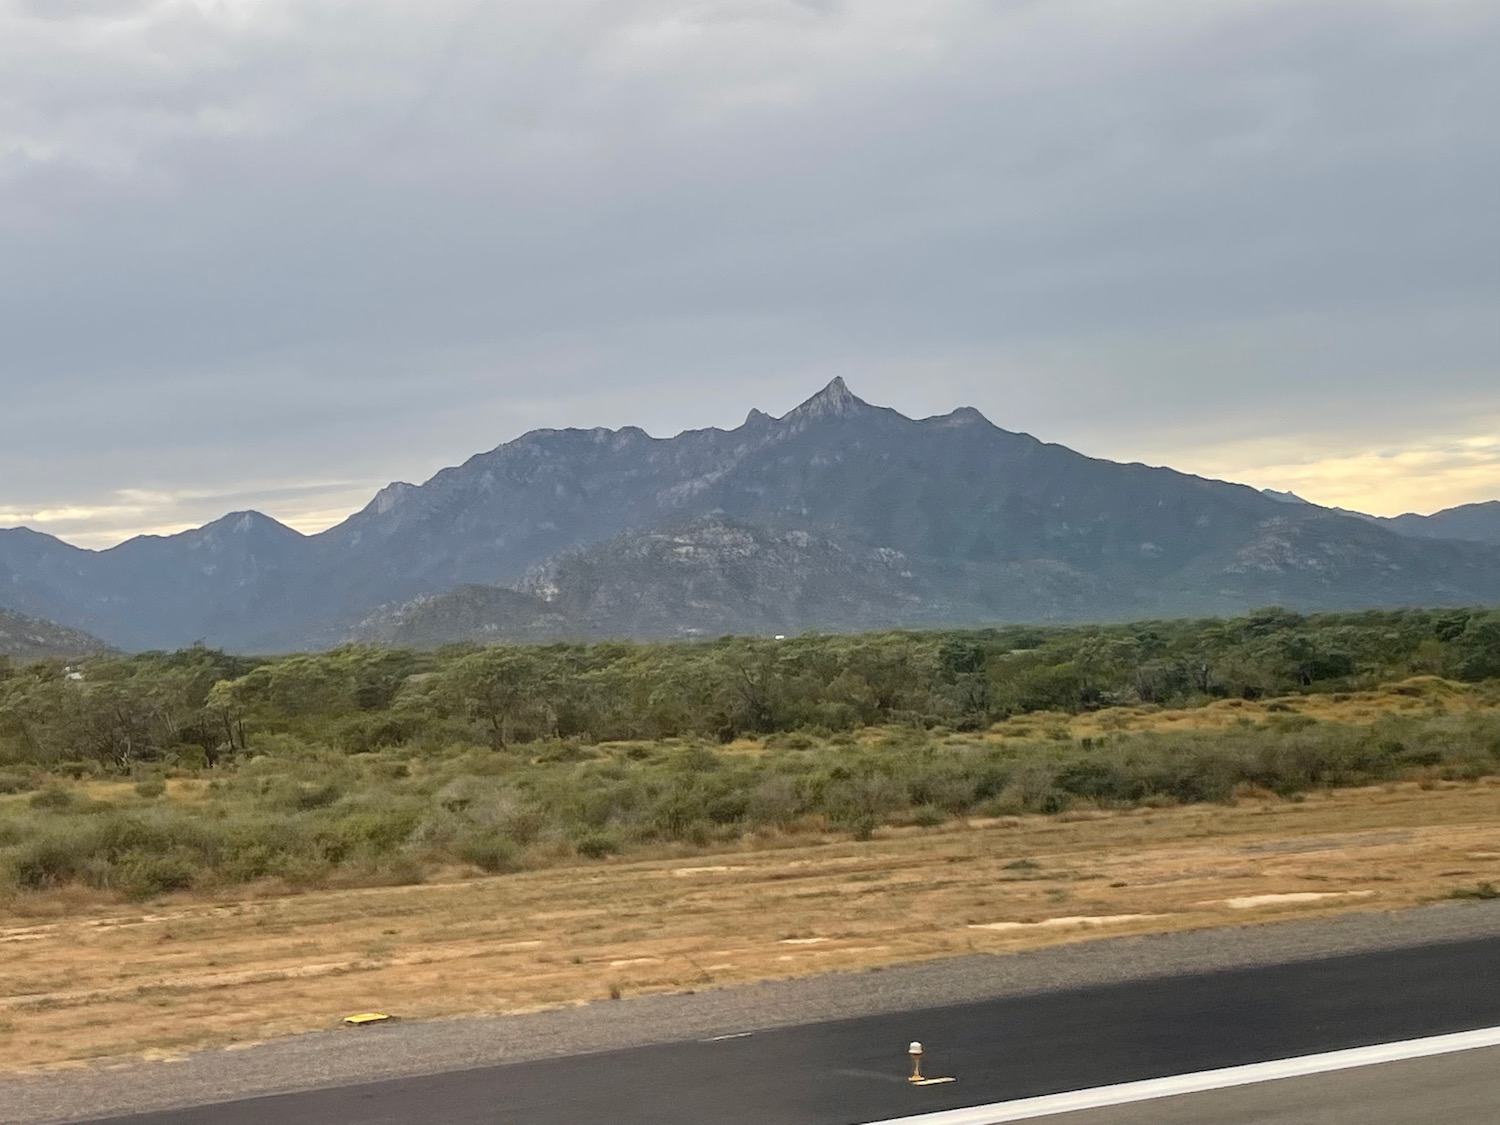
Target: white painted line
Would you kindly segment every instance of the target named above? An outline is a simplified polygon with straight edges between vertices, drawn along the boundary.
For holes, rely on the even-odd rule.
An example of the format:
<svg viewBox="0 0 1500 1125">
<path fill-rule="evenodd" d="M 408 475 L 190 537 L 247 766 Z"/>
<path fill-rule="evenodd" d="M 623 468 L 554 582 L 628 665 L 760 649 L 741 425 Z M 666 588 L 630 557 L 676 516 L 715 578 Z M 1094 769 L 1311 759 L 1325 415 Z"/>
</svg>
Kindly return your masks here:
<svg viewBox="0 0 1500 1125">
<path fill-rule="evenodd" d="M 712 1037 L 702 1041 L 708 1043 L 714 1043 L 727 1041 L 751 1037 L 755 1033 L 747 1031 L 746 1032 L 723 1034 Z"/>
<path fill-rule="evenodd" d="M 1116 1085 L 881 1121 L 868 1125 L 999 1125 L 1053 1115 L 1272 1081 L 1496 1046 L 1500 1046 L 1500 1027 L 1471 1031 Z"/>
</svg>

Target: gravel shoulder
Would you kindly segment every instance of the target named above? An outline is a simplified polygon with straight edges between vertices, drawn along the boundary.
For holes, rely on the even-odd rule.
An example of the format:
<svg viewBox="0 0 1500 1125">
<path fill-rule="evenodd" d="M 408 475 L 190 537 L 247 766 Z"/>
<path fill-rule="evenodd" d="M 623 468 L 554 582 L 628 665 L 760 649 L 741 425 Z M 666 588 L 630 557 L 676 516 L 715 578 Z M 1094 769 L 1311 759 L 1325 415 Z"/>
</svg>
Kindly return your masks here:
<svg viewBox="0 0 1500 1125">
<path fill-rule="evenodd" d="M 426 1021 L 309 1034 L 227 1050 L 200 1052 L 178 1060 L 96 1064 L 9 1075 L 0 1087 L 0 1125 L 36 1125 L 227 1101 L 262 1095 L 473 1068 L 556 1056 L 594 1053 L 659 1043 L 1128 981 L 1318 959 L 1332 956 L 1500 936 L 1500 901 L 1446 904 L 1392 912 L 1357 912 L 1328 918 L 1131 937 L 1102 938 L 1026 952 L 952 957 L 906 966 L 590 1004 L 530 1014 Z"/>
</svg>

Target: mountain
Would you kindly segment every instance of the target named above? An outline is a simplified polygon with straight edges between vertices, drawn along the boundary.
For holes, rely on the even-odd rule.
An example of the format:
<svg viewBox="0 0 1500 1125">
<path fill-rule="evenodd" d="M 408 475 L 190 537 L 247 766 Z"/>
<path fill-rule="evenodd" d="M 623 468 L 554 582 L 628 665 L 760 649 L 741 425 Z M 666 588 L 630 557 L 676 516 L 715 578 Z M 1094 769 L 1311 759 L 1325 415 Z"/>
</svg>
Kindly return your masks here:
<svg viewBox="0 0 1500 1125">
<path fill-rule="evenodd" d="M 669 527 L 626 533 L 564 558 L 526 578 L 517 589 L 472 585 L 380 612 L 361 624 L 350 639 L 422 647 L 462 640 L 629 637 L 652 638 L 717 636 L 729 633 L 788 634 L 808 630 L 855 632 L 905 626 L 934 626 L 1067 615 L 1065 610 L 1094 605 L 1096 616 L 1109 614 L 1107 591 L 1085 574 L 1054 563 L 947 563 L 798 529 L 774 528 L 707 517 Z"/>
<path fill-rule="evenodd" d="M 1365 519 L 1166 469 L 1098 460 L 995 426 L 972 408 L 918 420 L 864 402 L 839 380 L 779 419 L 755 410 L 735 430 L 701 429 L 662 439 L 638 429 L 536 430 L 417 484 L 393 483 L 341 525 L 307 537 L 255 513 L 241 513 L 177 537 L 136 539 L 105 552 L 87 552 L 23 529 L 0 532 L 0 604 L 88 629 L 124 647 L 176 646 L 197 640 L 245 651 L 324 646 L 355 637 L 434 643 L 461 636 L 663 635 L 1017 620 L 1069 620 L 1236 612 L 1274 602 L 1301 609 L 1500 602 L 1500 547 L 1411 537 Z"/>
<path fill-rule="evenodd" d="M 79 630 L 59 626 L 51 622 L 25 616 L 0 608 L 0 658 L 6 657 L 24 661 L 37 660 L 52 657 L 78 657 L 109 651 L 109 646 L 99 639 Z"/>
<path fill-rule="evenodd" d="M 1384 518 L 1374 517 L 1384 526 L 1401 534 L 1424 539 L 1449 539 L 1500 545 L 1500 500 L 1460 506 L 1425 515 L 1410 513 L 1395 517 Z"/>
<path fill-rule="evenodd" d="M 1435 512 L 1429 515 L 1409 513 L 1394 517 L 1376 516 L 1341 508 L 1324 509 L 1340 514 L 1362 519 L 1406 536 L 1425 539 L 1446 539 L 1500 545 L 1500 500 L 1460 506 Z M 1311 505 L 1309 501 L 1291 492 L 1261 489 L 1262 495 L 1280 502 L 1299 505 Z"/>
<path fill-rule="evenodd" d="M 1428 539 L 1447 539 L 1500 545 L 1500 501 L 1489 501 L 1446 509 L 1427 515 L 1408 513 L 1394 517 L 1375 516 L 1340 508 L 1326 509 L 1344 515 L 1357 517 L 1410 537 Z M 1291 492 L 1262 488 L 1261 495 L 1288 504 L 1307 505 L 1312 503 Z"/>
<path fill-rule="evenodd" d="M 906 623 L 964 620 L 984 612 L 978 605 L 956 603 L 912 573 L 901 553 L 792 529 L 774 529 L 709 517 L 671 527 L 626 533 L 564 558 L 524 580 L 520 590 L 470 585 L 378 614 L 356 630 L 355 639 L 421 647 L 457 640 L 516 639 L 555 636 L 575 638 L 719 636 L 728 633 L 787 633 L 810 629 L 859 631 Z"/>
<path fill-rule="evenodd" d="M 261 513 L 238 511 L 200 528 L 169 536 L 141 536 L 104 551 L 83 550 L 24 528 L 0 530 L 0 605 L 95 632 L 126 649 L 175 648 L 203 639 L 229 645 L 260 630 L 262 621 L 286 617 L 285 594 L 296 585 L 294 575 L 305 569 L 307 538 Z"/>
</svg>

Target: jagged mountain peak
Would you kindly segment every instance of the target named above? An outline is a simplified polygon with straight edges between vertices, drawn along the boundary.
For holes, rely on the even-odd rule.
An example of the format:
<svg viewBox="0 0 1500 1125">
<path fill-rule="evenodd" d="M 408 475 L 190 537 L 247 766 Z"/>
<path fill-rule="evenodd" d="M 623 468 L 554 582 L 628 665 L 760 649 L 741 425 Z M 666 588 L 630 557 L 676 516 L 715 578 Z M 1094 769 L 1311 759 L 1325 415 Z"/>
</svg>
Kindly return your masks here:
<svg viewBox="0 0 1500 1125">
<path fill-rule="evenodd" d="M 876 408 L 853 394 L 842 377 L 836 377 L 816 394 L 782 417 L 781 422 L 836 417 L 850 417 Z"/>
</svg>

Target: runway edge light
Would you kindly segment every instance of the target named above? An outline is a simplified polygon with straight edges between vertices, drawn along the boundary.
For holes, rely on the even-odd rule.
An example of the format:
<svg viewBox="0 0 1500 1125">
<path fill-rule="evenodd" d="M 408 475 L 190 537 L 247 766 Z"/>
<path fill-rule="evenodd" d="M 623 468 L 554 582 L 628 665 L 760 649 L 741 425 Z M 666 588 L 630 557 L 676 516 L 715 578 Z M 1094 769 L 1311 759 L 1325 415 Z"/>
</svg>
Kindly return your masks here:
<svg viewBox="0 0 1500 1125">
<path fill-rule="evenodd" d="M 912 1072 L 908 1080 L 913 1083 L 922 1082 L 922 1076 L 920 1071 L 921 1059 L 923 1052 L 921 1043 L 917 1041 L 911 1041 L 908 1051 L 911 1062 Z"/>
</svg>

